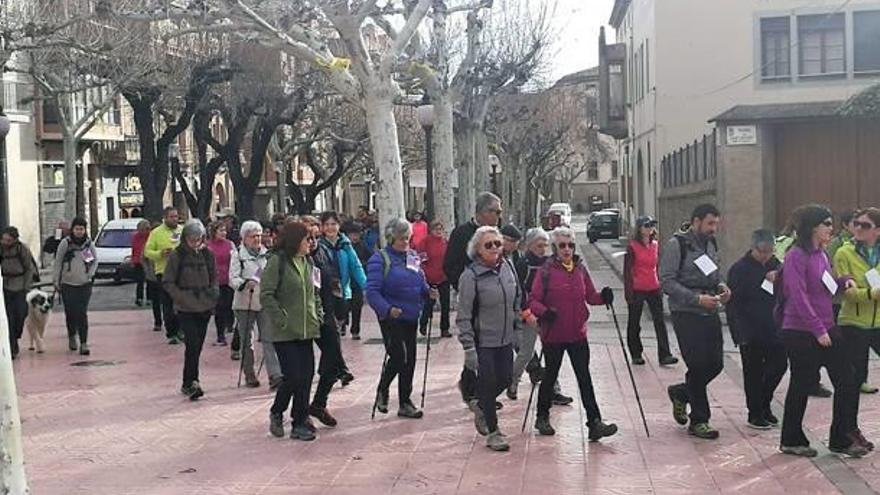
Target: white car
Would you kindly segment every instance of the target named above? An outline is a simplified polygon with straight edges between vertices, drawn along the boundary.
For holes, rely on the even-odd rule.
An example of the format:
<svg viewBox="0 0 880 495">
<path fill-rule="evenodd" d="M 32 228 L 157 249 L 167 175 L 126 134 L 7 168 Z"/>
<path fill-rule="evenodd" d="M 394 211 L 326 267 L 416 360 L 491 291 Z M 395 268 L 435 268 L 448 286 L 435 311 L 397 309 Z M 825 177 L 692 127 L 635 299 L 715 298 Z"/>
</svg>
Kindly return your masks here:
<svg viewBox="0 0 880 495">
<path fill-rule="evenodd" d="M 563 225 L 569 226 L 571 225 L 572 211 L 571 206 L 567 203 L 553 203 L 548 210 L 548 215 L 553 213 L 557 213 L 560 215 L 560 219 Z"/>
<path fill-rule="evenodd" d="M 141 218 L 110 220 L 101 229 L 94 242 L 98 264 L 96 278 L 111 278 L 119 282 L 124 278 L 130 278 L 131 270 L 131 258 L 132 238 L 136 231 L 138 223 L 144 219 Z"/>
</svg>

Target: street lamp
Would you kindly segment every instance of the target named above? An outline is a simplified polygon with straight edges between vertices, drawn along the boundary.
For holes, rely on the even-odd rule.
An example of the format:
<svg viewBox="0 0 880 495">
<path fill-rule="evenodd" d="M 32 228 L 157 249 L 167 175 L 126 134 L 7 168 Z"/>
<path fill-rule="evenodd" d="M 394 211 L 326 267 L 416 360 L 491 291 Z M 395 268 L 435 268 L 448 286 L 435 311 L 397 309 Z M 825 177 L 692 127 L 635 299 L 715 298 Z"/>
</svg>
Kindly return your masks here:
<svg viewBox="0 0 880 495">
<path fill-rule="evenodd" d="M 419 123 L 425 131 L 426 141 L 426 189 L 425 202 L 426 216 L 429 221 L 434 219 L 433 155 L 432 150 L 432 130 L 434 122 L 434 107 L 429 102 L 427 93 L 423 100 L 424 104 L 418 107 L 417 112 L 417 118 Z"/>
<path fill-rule="evenodd" d="M 5 139 L 10 130 L 10 121 L 3 111 L 2 105 L 0 107 L 0 225 L 5 226 L 9 226 L 9 204 L 7 180 L 7 156 Z"/>
<path fill-rule="evenodd" d="M 498 195 L 497 179 L 498 169 L 500 165 L 500 161 L 497 155 L 492 154 L 488 156 L 491 169 L 491 174 L 490 178 L 491 182 L 491 189 L 494 194 Z"/>
</svg>

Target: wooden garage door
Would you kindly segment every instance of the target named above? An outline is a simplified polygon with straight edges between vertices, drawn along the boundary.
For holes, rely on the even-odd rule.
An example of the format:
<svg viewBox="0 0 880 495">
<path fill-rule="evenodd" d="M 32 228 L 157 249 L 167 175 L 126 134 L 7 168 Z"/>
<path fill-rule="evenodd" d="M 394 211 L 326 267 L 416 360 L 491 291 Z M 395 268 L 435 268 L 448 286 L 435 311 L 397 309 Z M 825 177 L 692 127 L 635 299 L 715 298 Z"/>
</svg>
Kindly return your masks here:
<svg viewBox="0 0 880 495">
<path fill-rule="evenodd" d="M 808 203 L 820 203 L 829 206 L 837 214 L 846 209 L 861 206 L 880 206 L 880 121 L 833 120 L 805 123 L 796 123 L 781 125 L 776 128 L 776 223 L 779 228 L 785 225 L 792 210 L 800 205 Z"/>
</svg>

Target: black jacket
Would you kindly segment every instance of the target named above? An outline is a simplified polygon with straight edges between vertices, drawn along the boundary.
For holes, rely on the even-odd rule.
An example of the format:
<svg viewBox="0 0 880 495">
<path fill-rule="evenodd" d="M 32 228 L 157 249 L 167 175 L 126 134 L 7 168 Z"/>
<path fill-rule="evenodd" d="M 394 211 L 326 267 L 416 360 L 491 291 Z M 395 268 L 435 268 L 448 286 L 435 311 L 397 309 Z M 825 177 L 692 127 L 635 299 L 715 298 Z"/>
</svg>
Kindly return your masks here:
<svg viewBox="0 0 880 495">
<path fill-rule="evenodd" d="M 541 257 L 534 255 L 531 251 L 527 251 L 525 255 L 520 257 L 515 265 L 520 285 L 524 295 L 522 299 L 523 306 L 522 309 L 528 308 L 528 300 L 535 277 L 540 269 L 547 261 L 549 257 Z"/>
<path fill-rule="evenodd" d="M 310 254 L 311 262 L 321 271 L 321 287 L 319 293 L 321 304 L 323 308 L 324 321 L 324 325 L 336 328 L 336 322 L 334 308 L 335 301 L 334 290 L 339 290 L 340 283 L 340 279 L 338 267 L 329 248 L 325 244 L 318 243 L 317 248 Z"/>
<path fill-rule="evenodd" d="M 732 296 L 727 308 L 728 322 L 733 340 L 738 344 L 775 342 L 779 337 L 774 318 L 775 297 L 763 289 L 762 285 L 768 272 L 779 270 L 781 263 L 774 257 L 764 266 L 752 257 L 751 253 L 747 252 L 742 258 L 732 265 L 728 273 L 728 283 Z"/>
<path fill-rule="evenodd" d="M 444 272 L 448 280 L 455 289 L 458 290 L 458 282 L 460 277 L 464 270 L 470 262 L 467 253 L 467 245 L 479 227 L 473 219 L 466 223 L 458 226 L 454 229 L 450 235 L 446 254 L 443 265 Z"/>
</svg>

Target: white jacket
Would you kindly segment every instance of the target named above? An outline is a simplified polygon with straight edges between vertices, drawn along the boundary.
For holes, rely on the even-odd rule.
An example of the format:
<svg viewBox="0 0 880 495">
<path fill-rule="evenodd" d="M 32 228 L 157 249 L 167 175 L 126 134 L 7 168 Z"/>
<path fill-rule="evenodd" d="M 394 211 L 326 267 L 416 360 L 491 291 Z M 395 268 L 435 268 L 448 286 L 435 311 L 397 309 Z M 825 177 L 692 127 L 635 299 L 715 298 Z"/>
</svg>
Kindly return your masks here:
<svg viewBox="0 0 880 495">
<path fill-rule="evenodd" d="M 269 254 L 265 247 L 260 246 L 259 254 L 255 256 L 242 244 L 238 249 L 233 250 L 229 269 L 230 286 L 235 290 L 232 306 L 232 310 L 244 310 L 261 311 L 259 282 L 266 265 Z M 252 293 L 244 289 L 245 282 L 255 280 L 257 284 Z"/>
</svg>

